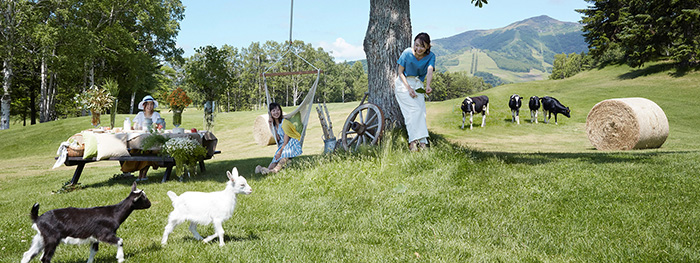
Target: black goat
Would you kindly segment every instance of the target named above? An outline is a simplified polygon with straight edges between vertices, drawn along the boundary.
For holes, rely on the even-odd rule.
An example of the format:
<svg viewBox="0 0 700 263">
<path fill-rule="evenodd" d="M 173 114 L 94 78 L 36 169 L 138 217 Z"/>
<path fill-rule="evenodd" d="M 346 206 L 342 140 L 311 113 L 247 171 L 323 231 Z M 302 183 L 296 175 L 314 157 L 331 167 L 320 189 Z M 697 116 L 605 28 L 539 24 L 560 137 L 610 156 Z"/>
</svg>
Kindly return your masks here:
<svg viewBox="0 0 700 263">
<path fill-rule="evenodd" d="M 570 111 L 569 107 L 566 107 L 562 104 L 555 98 L 546 96 L 541 99 L 542 101 L 542 106 L 545 116 L 544 120 L 546 124 L 551 117 L 552 113 L 554 113 L 555 119 L 555 124 L 558 124 L 557 118 L 557 114 L 560 113 L 564 115 L 570 119 Z"/>
<path fill-rule="evenodd" d="M 517 122 L 517 124 L 520 124 L 519 119 L 519 110 L 521 106 L 522 100 L 522 99 L 519 95 L 515 94 L 513 94 L 510 98 L 509 102 L 509 106 L 511 109 L 513 122 Z"/>
<path fill-rule="evenodd" d="M 538 123 L 538 113 L 540 106 L 540 98 L 536 96 L 531 96 L 529 102 L 529 106 L 531 118 L 531 122 Z"/>
<path fill-rule="evenodd" d="M 118 204 L 114 205 L 88 208 L 77 208 L 73 207 L 51 210 L 38 217 L 39 203 L 34 204 L 31 210 L 32 227 L 38 232 L 33 238 L 31 248 L 23 254 L 22 263 L 28 262 L 43 250 L 41 261 L 45 263 L 50 262 L 53 255 L 60 242 L 71 244 L 91 243 L 88 263 L 92 263 L 97 252 L 99 241 L 118 246 L 116 257 L 119 263 L 124 261 L 123 240 L 115 235 L 119 227 L 134 210 L 150 208 L 151 203 L 144 192 L 136 188 L 136 183 L 134 182 L 128 197 Z"/>
<path fill-rule="evenodd" d="M 482 96 L 472 97 L 467 97 L 463 102 L 461 106 L 463 118 L 462 130 L 464 128 L 466 117 L 467 112 L 470 116 L 469 120 L 470 124 L 470 129 L 472 129 L 473 121 L 473 115 L 475 114 L 482 113 L 482 120 L 481 127 L 484 127 L 485 123 L 485 118 L 488 113 L 488 109 L 489 99 L 487 96 L 483 95 Z"/>
</svg>

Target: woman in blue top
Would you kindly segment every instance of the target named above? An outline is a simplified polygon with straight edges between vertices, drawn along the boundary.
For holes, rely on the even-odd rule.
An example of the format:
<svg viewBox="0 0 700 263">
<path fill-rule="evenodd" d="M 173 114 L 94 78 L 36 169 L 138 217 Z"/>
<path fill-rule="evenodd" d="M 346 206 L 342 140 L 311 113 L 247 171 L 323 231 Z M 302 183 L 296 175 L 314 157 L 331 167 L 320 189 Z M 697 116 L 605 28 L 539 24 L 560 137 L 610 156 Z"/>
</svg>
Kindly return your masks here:
<svg viewBox="0 0 700 263">
<path fill-rule="evenodd" d="M 410 143 L 409 147 L 411 151 L 417 151 L 418 147 L 425 148 L 428 142 L 428 131 L 426 121 L 425 94 L 429 94 L 433 91 L 430 85 L 432 80 L 436 57 L 434 53 L 430 52 L 430 38 L 428 34 L 423 32 L 419 34 L 415 37 L 413 47 L 405 49 L 397 61 L 399 65 L 398 70 L 398 75 L 395 81 L 395 96 L 399 104 L 406 126 Z"/>
</svg>

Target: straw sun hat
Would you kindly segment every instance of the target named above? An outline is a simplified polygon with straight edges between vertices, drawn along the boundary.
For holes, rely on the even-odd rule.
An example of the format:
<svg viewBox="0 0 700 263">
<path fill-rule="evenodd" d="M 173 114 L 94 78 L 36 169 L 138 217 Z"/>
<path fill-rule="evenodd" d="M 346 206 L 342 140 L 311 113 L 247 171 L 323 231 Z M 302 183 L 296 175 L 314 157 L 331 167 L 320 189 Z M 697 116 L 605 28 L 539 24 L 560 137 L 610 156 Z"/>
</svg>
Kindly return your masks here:
<svg viewBox="0 0 700 263">
<path fill-rule="evenodd" d="M 143 111 L 145 102 L 150 101 L 152 101 L 154 104 L 154 109 L 158 107 L 158 103 L 152 96 L 148 95 L 146 95 L 138 105 L 138 109 Z"/>
</svg>

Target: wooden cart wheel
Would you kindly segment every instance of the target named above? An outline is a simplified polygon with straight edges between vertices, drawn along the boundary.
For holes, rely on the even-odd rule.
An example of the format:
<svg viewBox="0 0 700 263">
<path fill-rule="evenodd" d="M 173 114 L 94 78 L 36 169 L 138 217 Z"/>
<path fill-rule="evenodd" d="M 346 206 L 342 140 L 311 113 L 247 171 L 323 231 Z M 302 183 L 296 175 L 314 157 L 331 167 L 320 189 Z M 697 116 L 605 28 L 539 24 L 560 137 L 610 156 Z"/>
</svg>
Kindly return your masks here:
<svg viewBox="0 0 700 263">
<path fill-rule="evenodd" d="M 359 106 L 353 110 L 346 120 L 343 127 L 342 134 L 340 139 L 345 150 L 350 151 L 358 149 L 360 145 L 376 145 L 379 141 L 385 127 L 383 113 L 377 105 L 369 103 L 366 103 Z"/>
</svg>

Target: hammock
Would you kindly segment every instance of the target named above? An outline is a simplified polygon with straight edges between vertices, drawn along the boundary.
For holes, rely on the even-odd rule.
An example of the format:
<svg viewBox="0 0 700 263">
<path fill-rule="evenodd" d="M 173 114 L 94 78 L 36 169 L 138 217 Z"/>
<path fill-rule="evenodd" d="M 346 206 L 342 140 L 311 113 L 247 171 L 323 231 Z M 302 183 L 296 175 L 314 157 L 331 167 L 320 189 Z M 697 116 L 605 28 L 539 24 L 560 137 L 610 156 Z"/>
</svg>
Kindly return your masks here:
<svg viewBox="0 0 700 263">
<path fill-rule="evenodd" d="M 316 72 L 316 78 L 312 86 L 309 90 L 303 101 L 301 103 L 295 110 L 284 116 L 284 118 L 294 123 L 301 136 L 300 141 L 301 146 L 303 147 L 304 140 L 308 124 L 308 120 L 310 115 L 317 86 L 322 70 L 319 69 L 294 52 L 290 52 L 315 69 L 311 71 L 280 72 L 276 73 L 267 73 L 270 69 L 280 62 L 289 51 L 289 50 L 284 54 L 274 63 L 269 67 L 266 70 L 262 75 L 266 94 L 267 104 L 269 106 L 271 102 L 271 100 L 267 85 L 266 77 L 278 76 L 312 74 Z M 269 126 L 270 130 L 277 144 L 277 137 L 273 127 Z M 269 113 L 269 107 L 268 108 L 268 115 Z"/>
</svg>

